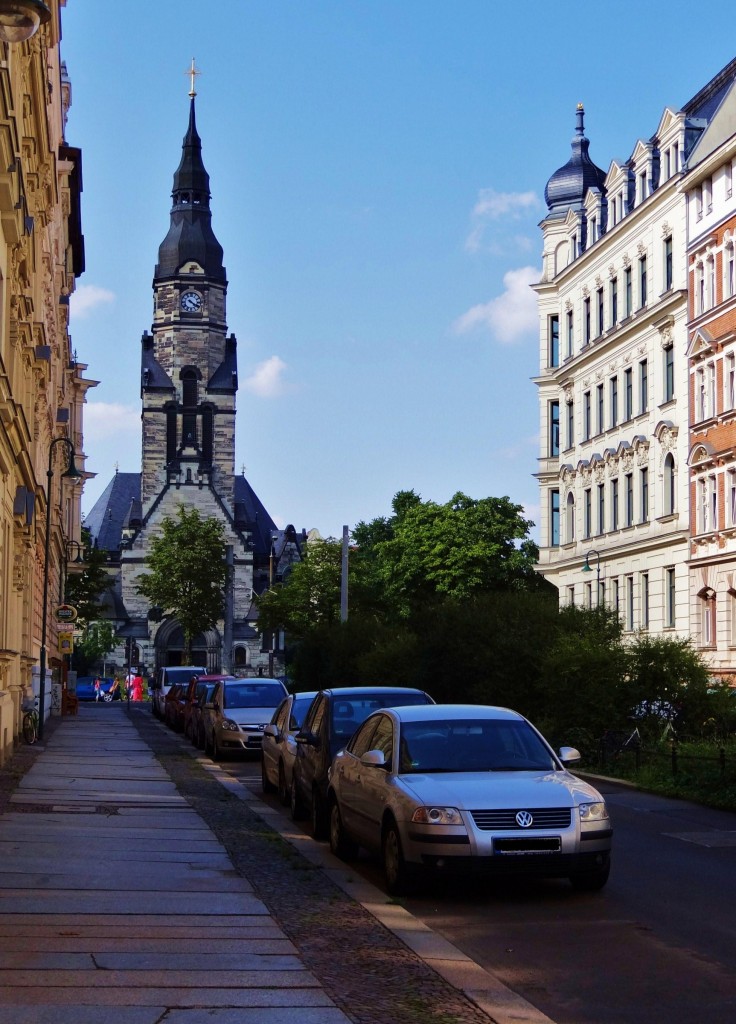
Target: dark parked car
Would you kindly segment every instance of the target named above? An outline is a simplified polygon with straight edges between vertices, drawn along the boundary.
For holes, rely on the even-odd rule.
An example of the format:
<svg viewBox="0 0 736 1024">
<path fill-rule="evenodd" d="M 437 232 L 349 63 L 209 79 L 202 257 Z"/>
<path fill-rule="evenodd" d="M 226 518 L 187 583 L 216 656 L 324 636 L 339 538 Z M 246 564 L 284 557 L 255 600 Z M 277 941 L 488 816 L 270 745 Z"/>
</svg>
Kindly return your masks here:
<svg viewBox="0 0 736 1024">
<path fill-rule="evenodd" d="M 217 683 L 222 677 L 218 676 L 209 677 L 205 676 L 198 678 L 196 686 L 196 698 L 191 707 L 190 714 L 185 726 L 185 734 L 188 727 L 188 734 L 194 746 L 200 749 L 205 749 L 206 737 L 204 719 L 205 707 L 210 707 Z"/>
<path fill-rule="evenodd" d="M 264 794 L 276 790 L 283 805 L 289 805 L 291 781 L 296 753 L 295 735 L 299 730 L 317 692 L 310 691 L 292 694 L 285 698 L 277 709 L 271 721 L 264 729 L 262 745 L 262 787 Z"/>
<path fill-rule="evenodd" d="M 316 695 L 305 717 L 304 724 L 295 737 L 297 746 L 290 790 L 291 813 L 294 820 L 311 815 L 313 835 L 318 838 L 325 837 L 327 830 L 327 802 L 328 772 L 333 759 L 371 712 L 387 707 L 410 706 L 436 703 L 427 693 L 419 689 L 394 687 L 349 687 L 322 690 Z"/>
</svg>

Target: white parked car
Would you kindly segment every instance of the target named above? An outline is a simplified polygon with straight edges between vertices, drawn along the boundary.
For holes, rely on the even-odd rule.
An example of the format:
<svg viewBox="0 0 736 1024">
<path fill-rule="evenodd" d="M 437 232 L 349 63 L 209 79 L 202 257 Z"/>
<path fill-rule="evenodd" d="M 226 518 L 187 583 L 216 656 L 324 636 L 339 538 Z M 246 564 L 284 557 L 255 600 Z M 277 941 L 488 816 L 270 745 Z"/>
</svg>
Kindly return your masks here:
<svg viewBox="0 0 736 1024">
<path fill-rule="evenodd" d="M 294 737 L 302 725 L 307 711 L 316 695 L 316 691 L 293 693 L 283 700 L 269 723 L 264 730 L 262 746 L 262 788 L 264 793 L 277 791 L 282 804 L 288 805 L 290 801 L 290 790 L 297 745 Z"/>
<path fill-rule="evenodd" d="M 571 774 L 565 766 L 579 760 L 578 751 L 564 746 L 557 755 L 534 727 L 522 715 L 504 708 L 466 705 L 427 705 L 386 709 L 372 713 L 332 762 L 328 792 L 330 842 L 333 852 L 346 859 L 356 854 L 358 845 L 381 854 L 389 892 L 398 894 L 409 886 L 418 870 L 481 870 L 498 874 L 567 877 L 576 888 L 595 890 L 604 886 L 609 876 L 612 830 L 605 802 L 596 789 Z"/>
<path fill-rule="evenodd" d="M 215 760 L 221 760 L 231 753 L 251 751 L 260 752 L 264 728 L 271 719 L 276 708 L 287 693 L 286 687 L 280 680 L 262 677 L 245 678 L 224 677 L 215 685 L 211 699 L 202 709 L 202 720 L 206 752 L 210 753 Z"/>
</svg>

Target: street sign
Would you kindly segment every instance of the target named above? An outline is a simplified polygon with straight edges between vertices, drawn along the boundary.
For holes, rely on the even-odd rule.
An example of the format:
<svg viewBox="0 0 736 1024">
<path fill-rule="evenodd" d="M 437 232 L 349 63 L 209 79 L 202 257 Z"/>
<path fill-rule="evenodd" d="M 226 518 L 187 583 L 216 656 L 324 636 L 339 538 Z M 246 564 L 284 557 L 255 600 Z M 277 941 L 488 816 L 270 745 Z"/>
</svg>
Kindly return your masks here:
<svg viewBox="0 0 736 1024">
<path fill-rule="evenodd" d="M 63 622 L 67 623 L 76 621 L 77 615 L 77 610 L 72 606 L 65 604 L 57 606 L 56 613 L 56 620 L 59 622 Z"/>
<path fill-rule="evenodd" d="M 73 631 L 58 631 L 59 652 L 63 655 L 73 653 L 74 646 L 73 639 Z"/>
</svg>

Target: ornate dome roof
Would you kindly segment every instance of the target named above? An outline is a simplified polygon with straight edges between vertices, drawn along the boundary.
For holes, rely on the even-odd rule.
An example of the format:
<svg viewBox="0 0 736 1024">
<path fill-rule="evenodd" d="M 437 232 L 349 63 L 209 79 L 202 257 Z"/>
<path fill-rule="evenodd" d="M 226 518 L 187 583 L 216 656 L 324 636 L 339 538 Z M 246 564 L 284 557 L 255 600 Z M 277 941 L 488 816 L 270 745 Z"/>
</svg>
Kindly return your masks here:
<svg viewBox="0 0 736 1024">
<path fill-rule="evenodd" d="M 588 153 L 589 141 L 584 134 L 584 107 L 579 103 L 576 113 L 576 124 L 575 135 L 572 140 L 572 154 L 569 161 L 551 176 L 545 188 L 545 199 L 550 213 L 565 213 L 568 209 L 581 207 L 587 190 L 594 186 L 602 191 L 605 179 L 605 172 L 596 166 L 591 160 Z"/>
</svg>

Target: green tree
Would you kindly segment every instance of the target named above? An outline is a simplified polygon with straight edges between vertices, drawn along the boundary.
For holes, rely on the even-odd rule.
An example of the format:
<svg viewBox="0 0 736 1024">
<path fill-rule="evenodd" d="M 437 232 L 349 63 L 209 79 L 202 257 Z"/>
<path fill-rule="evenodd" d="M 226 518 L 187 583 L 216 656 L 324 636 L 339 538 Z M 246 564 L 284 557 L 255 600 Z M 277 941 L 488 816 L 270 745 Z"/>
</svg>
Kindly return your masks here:
<svg viewBox="0 0 736 1024">
<path fill-rule="evenodd" d="M 341 572 L 342 542 L 332 539 L 309 542 L 303 551 L 302 560 L 293 566 L 285 583 L 275 585 L 256 599 L 259 615 L 259 628 L 263 631 L 284 629 L 292 641 L 302 639 L 324 626 L 340 620 Z"/>
<path fill-rule="evenodd" d="M 500 590 L 541 588 L 545 583 L 534 569 L 539 550 L 528 534 L 533 523 L 522 516 L 522 507 L 511 502 L 509 497 L 473 499 L 459 491 L 445 505 L 423 500 L 413 491 L 401 491 L 393 498 L 393 517 L 358 523 L 352 534 L 358 546 L 358 578 L 373 587 L 401 618 L 418 611 L 423 613 L 428 602 L 438 598 L 464 599 L 476 594 Z"/>
<path fill-rule="evenodd" d="M 82 528 L 83 567 L 80 572 L 69 572 L 65 584 L 65 601 L 77 609 L 77 625 L 82 628 L 88 623 L 100 618 L 103 609 L 102 600 L 106 592 L 112 588 L 112 582 L 107 570 L 107 562 L 106 553 L 93 546 L 89 530 Z"/>
<path fill-rule="evenodd" d="M 115 648 L 117 642 L 114 624 L 108 620 L 102 619 L 88 622 L 83 626 L 81 639 L 78 643 L 78 647 L 81 654 L 81 660 L 75 650 L 75 660 L 82 661 L 84 665 L 92 665 L 101 660 Z"/>
<path fill-rule="evenodd" d="M 224 594 L 227 577 L 225 554 L 224 525 L 215 518 L 203 518 L 197 510 L 180 505 L 175 518 L 167 516 L 162 521 L 162 532 L 153 541 L 145 563 L 151 571 L 138 578 L 137 591 L 178 621 L 184 634 L 184 656 L 187 661 L 191 655 L 191 642 L 200 632 L 213 627 L 222 616 L 224 607 Z"/>
</svg>

